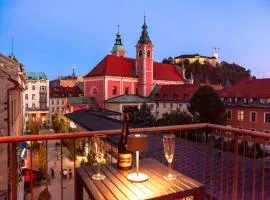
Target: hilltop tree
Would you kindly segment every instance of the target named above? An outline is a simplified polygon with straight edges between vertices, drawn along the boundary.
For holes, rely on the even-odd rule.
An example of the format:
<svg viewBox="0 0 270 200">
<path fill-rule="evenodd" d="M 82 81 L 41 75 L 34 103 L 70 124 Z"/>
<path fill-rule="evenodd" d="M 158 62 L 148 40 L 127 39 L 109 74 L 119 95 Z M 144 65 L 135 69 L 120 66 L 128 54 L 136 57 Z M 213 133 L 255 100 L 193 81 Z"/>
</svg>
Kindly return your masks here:
<svg viewBox="0 0 270 200">
<path fill-rule="evenodd" d="M 190 102 L 189 111 L 193 116 L 196 121 L 200 123 L 204 123 L 223 124 L 225 121 L 226 114 L 225 111 L 225 107 L 223 103 L 221 101 L 219 97 L 211 86 L 205 86 L 200 88 L 199 88 L 193 96 Z"/>
</svg>

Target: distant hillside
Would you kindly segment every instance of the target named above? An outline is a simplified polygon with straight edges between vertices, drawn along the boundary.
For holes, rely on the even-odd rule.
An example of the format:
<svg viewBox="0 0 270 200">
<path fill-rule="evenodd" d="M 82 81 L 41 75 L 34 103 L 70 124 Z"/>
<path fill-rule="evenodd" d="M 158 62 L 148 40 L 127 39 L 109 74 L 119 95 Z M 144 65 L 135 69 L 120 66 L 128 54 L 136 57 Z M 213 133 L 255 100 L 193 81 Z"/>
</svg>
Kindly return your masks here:
<svg viewBox="0 0 270 200">
<path fill-rule="evenodd" d="M 183 64 L 177 64 L 181 67 L 184 67 L 186 71 L 186 78 L 191 78 L 191 72 L 194 80 L 194 83 L 205 83 L 207 82 L 211 84 L 220 84 L 226 87 L 230 86 L 243 79 L 245 79 L 251 77 L 251 72 L 250 70 L 243 67 L 234 63 L 228 63 L 224 61 L 220 63 L 215 67 L 209 64 L 201 64 L 198 62 L 191 64 L 187 62 Z M 166 63 L 172 63 L 172 58 L 167 58 L 169 59 L 165 59 L 161 62 Z"/>
</svg>

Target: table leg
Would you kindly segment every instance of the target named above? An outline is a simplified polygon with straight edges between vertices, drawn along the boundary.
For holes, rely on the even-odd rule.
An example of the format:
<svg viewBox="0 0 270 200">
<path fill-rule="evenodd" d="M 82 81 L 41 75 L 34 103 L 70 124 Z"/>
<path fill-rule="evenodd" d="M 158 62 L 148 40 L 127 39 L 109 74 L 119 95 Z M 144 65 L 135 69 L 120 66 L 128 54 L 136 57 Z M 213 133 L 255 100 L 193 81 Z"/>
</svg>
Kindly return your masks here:
<svg viewBox="0 0 270 200">
<path fill-rule="evenodd" d="M 75 182 L 74 181 L 75 185 L 75 200 L 82 200 L 83 198 L 83 185 L 80 179 L 80 176 L 78 172 L 77 171 L 76 169 Z"/>
</svg>

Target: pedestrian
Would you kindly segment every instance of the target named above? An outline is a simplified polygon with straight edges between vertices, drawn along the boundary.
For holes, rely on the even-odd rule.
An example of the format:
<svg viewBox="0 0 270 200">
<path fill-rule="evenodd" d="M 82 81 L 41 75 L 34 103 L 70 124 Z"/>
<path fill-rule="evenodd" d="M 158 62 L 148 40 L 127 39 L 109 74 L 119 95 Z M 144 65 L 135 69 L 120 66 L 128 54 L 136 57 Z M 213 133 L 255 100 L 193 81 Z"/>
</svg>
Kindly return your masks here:
<svg viewBox="0 0 270 200">
<path fill-rule="evenodd" d="M 69 172 L 69 177 L 71 180 L 72 176 L 72 171 L 70 167 Z"/>
<path fill-rule="evenodd" d="M 51 176 L 53 180 L 54 178 L 55 172 L 53 168 L 51 166 Z"/>
<path fill-rule="evenodd" d="M 68 173 L 66 169 L 64 169 L 63 173 L 64 179 L 67 179 L 67 175 Z"/>
</svg>

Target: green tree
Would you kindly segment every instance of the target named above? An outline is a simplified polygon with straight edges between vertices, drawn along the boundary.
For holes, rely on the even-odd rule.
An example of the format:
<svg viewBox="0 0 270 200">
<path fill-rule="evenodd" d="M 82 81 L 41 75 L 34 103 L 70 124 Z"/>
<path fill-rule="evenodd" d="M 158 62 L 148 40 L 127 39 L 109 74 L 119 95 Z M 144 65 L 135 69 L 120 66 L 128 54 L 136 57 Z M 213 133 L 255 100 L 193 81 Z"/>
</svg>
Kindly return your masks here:
<svg viewBox="0 0 270 200">
<path fill-rule="evenodd" d="M 205 123 L 224 124 L 226 115 L 225 110 L 224 104 L 221 101 L 219 97 L 211 86 L 205 86 L 200 88 L 199 88 L 193 96 L 190 102 L 189 110 L 190 114 L 191 112 L 196 122 Z"/>
<path fill-rule="evenodd" d="M 40 127 L 38 122 L 33 122 L 35 121 L 31 122 L 28 124 L 27 125 L 26 130 L 27 130 L 29 134 L 34 135 L 38 135 L 39 133 L 39 127 Z"/>
<path fill-rule="evenodd" d="M 41 144 L 39 144 L 39 149 L 38 147 L 35 151 L 35 160 L 36 158 L 37 167 L 42 175 L 43 179 L 46 174 L 47 169 L 46 160 L 46 152 L 45 147 Z"/>
<path fill-rule="evenodd" d="M 191 124 L 192 122 L 192 117 L 186 112 L 182 112 L 178 110 L 176 111 L 171 111 L 170 113 L 166 113 L 162 118 L 157 120 L 157 125 L 161 126 L 174 125 Z"/>
<path fill-rule="evenodd" d="M 134 114 L 134 123 L 137 124 L 153 125 L 155 123 L 155 119 L 152 113 L 151 112 L 151 108 L 145 103 L 144 102 L 140 109 L 136 112 Z"/>
</svg>

